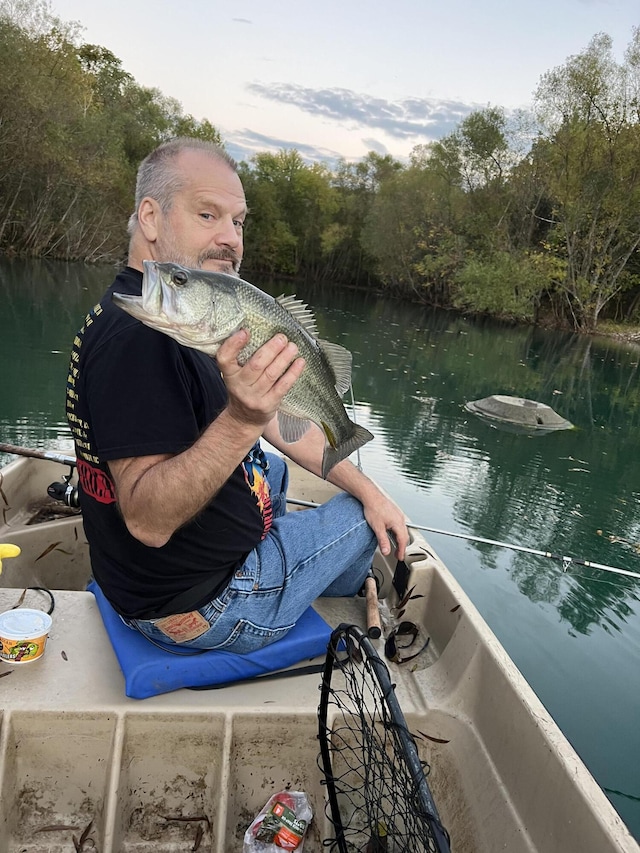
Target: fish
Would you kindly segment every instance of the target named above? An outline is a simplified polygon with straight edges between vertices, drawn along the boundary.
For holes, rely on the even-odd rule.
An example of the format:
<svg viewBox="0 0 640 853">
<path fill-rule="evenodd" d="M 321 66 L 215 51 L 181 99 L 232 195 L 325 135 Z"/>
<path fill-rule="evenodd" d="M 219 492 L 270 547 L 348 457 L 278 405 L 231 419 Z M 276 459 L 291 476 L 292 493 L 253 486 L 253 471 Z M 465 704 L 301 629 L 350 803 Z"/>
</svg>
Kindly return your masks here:
<svg viewBox="0 0 640 853">
<path fill-rule="evenodd" d="M 273 297 L 239 277 L 219 272 L 188 268 L 177 264 L 144 260 L 141 296 L 113 293 L 114 303 L 142 323 L 173 338 L 182 345 L 196 349 L 214 357 L 223 342 L 242 327 L 250 332 L 250 339 L 238 356 L 239 365 L 244 365 L 256 350 L 279 332 L 297 345 L 299 354 L 306 362 L 301 375 L 284 397 L 277 412 L 280 433 L 285 443 L 295 443 L 306 433 L 312 421 L 323 431 L 325 440 L 321 472 L 324 480 L 336 464 L 349 456 L 374 437 L 369 431 L 349 418 L 341 399 L 351 384 L 352 355 L 346 348 L 319 338 L 315 317 L 307 305 L 293 295 Z"/>
</svg>

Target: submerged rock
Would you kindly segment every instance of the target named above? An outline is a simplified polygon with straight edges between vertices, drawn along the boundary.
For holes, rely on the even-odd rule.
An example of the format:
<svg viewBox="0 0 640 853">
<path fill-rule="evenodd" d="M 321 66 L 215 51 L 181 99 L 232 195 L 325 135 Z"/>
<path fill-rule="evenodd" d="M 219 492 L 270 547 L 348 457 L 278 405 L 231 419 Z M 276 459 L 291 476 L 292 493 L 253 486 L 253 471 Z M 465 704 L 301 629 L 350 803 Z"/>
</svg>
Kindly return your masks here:
<svg viewBox="0 0 640 853">
<path fill-rule="evenodd" d="M 573 428 L 573 424 L 561 416 L 546 404 L 523 398 L 503 395 L 493 395 L 482 399 L 466 403 L 465 408 L 470 412 L 490 421 L 496 422 L 496 426 L 510 426 L 519 431 L 530 433 L 540 433 Z"/>
</svg>

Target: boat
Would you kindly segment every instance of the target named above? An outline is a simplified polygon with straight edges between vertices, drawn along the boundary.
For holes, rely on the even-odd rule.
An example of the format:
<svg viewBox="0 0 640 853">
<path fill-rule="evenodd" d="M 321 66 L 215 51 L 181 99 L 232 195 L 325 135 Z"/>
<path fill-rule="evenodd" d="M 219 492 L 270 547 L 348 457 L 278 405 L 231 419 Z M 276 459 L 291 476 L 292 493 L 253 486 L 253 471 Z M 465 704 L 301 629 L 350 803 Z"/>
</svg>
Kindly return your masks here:
<svg viewBox="0 0 640 853">
<path fill-rule="evenodd" d="M 179 689 L 139 700 L 125 695 L 124 678 L 94 596 L 87 588 L 91 572 L 80 512 L 51 499 L 47 491 L 53 480 L 73 484 L 74 466 L 50 459 L 18 457 L 0 470 L 0 542 L 19 545 L 21 556 L 5 561 L 0 579 L 0 612 L 21 604 L 41 608 L 45 589 L 56 599 L 46 653 L 29 665 L 0 664 L 1 725 L 0 731 L 0 851 L 69 850 L 71 829 L 91 826 L 92 846 L 101 852 L 195 850 L 223 853 L 242 850 L 243 834 L 274 791 L 305 791 L 315 814 L 304 845 L 307 853 L 321 850 L 333 831 L 326 812 L 327 789 L 318 762 L 318 710 L 320 674 L 305 673 L 231 684 L 215 691 Z M 396 559 L 376 554 L 373 570 L 378 578 L 382 636 L 371 642 L 385 661 L 409 729 L 423 734 L 416 741 L 421 760 L 429 765 L 428 783 L 454 853 L 638 853 L 640 849 L 612 805 L 446 566 L 421 534 L 414 530 L 405 561 L 412 593 L 399 609 Z M 412 621 L 429 644 L 410 663 L 384 659 L 385 642 L 399 619 Z M 366 601 L 355 599 L 317 599 L 313 608 L 332 626 L 351 624 L 366 630 Z M 305 511 L 304 504 L 322 503 L 336 490 L 291 463 L 290 492 L 303 506 L 292 505 L 292 511 Z M 193 825 L 167 816 L 207 815 L 205 834 L 193 840 Z"/>
</svg>

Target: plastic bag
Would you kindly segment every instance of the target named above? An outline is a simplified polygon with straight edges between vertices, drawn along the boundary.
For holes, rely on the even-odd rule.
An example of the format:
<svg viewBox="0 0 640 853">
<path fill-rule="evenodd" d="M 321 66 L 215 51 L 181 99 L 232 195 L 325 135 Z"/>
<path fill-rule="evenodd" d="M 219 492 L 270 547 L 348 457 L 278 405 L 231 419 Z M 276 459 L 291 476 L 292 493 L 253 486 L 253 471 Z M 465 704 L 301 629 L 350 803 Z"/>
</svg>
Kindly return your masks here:
<svg viewBox="0 0 640 853">
<path fill-rule="evenodd" d="M 305 833 L 313 815 L 312 811 L 305 793 L 296 791 L 282 791 L 272 795 L 245 833 L 242 853 L 279 853 L 283 850 L 296 851 L 302 853 Z"/>
</svg>

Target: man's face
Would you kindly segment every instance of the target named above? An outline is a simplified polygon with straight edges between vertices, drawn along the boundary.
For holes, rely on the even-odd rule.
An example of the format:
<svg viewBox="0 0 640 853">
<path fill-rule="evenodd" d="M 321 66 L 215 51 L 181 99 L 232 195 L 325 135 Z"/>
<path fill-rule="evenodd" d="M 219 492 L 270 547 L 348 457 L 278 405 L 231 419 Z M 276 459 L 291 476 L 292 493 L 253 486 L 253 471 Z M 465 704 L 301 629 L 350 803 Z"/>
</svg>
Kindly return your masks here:
<svg viewBox="0 0 640 853">
<path fill-rule="evenodd" d="M 199 268 L 238 275 L 243 252 L 243 226 L 247 211 L 244 193 L 239 177 L 228 164 L 202 151 L 187 150 L 178 155 L 177 165 L 186 180 L 183 188 L 174 194 L 170 210 L 165 214 L 160 214 L 154 254 L 156 260 L 163 262 L 169 261 L 193 268 Z"/>
</svg>

